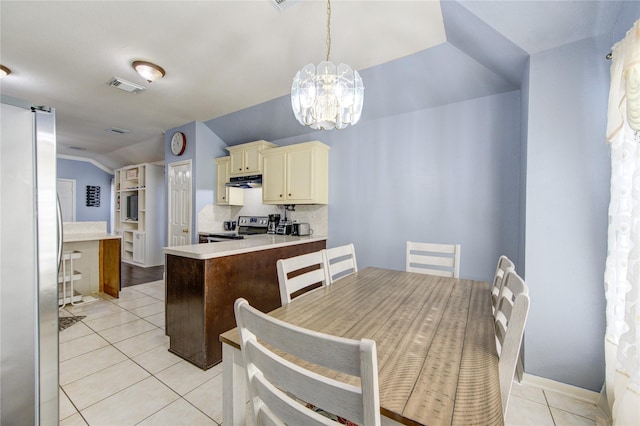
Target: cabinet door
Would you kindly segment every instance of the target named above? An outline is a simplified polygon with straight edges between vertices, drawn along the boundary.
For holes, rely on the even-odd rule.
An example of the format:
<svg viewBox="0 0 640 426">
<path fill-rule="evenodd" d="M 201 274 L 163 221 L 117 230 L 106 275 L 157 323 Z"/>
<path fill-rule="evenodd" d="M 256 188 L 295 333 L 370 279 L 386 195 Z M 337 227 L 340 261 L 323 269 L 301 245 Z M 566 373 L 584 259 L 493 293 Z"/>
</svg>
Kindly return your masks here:
<svg viewBox="0 0 640 426">
<path fill-rule="evenodd" d="M 225 184 L 228 180 L 230 164 L 229 160 L 225 161 L 217 161 L 217 173 L 216 196 L 216 204 L 221 205 L 228 205 L 228 190 Z"/>
<path fill-rule="evenodd" d="M 133 232 L 133 261 L 140 263 L 145 263 L 145 233 L 139 232 Z"/>
<path fill-rule="evenodd" d="M 244 160 L 245 172 L 260 173 L 261 167 L 261 161 L 262 157 L 261 152 L 257 149 L 251 149 L 249 150 L 245 150 L 244 155 Z"/>
<path fill-rule="evenodd" d="M 301 201 L 311 201 L 314 195 L 313 193 L 315 172 L 314 167 L 313 154 L 313 150 L 301 150 L 288 153 L 287 160 L 287 192 L 286 194 L 288 201 L 294 204 Z"/>
<path fill-rule="evenodd" d="M 285 200 L 285 163 L 286 153 L 281 154 L 265 156 L 263 163 L 263 202 L 275 204 L 282 204 Z"/>
<path fill-rule="evenodd" d="M 243 150 L 239 151 L 230 153 L 230 175 L 241 174 L 244 172 L 244 151 Z"/>
</svg>

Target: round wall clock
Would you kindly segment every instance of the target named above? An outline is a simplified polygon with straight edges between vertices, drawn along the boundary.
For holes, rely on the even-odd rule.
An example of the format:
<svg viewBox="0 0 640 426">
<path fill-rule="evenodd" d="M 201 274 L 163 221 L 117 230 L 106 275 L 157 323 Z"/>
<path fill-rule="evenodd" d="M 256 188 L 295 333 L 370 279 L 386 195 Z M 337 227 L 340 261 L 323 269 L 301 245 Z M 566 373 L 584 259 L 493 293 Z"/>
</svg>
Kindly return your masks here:
<svg viewBox="0 0 640 426">
<path fill-rule="evenodd" d="M 186 148 L 186 136 L 183 132 L 179 132 L 179 131 L 174 133 L 171 139 L 171 151 L 174 155 L 179 156 L 185 152 Z"/>
</svg>

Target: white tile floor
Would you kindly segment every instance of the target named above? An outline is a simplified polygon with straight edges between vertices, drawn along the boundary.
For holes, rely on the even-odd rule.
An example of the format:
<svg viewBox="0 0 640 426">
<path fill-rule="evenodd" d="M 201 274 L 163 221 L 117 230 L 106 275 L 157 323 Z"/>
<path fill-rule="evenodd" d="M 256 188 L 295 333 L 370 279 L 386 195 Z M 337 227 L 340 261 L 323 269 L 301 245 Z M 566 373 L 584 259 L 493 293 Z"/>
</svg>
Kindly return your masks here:
<svg viewBox="0 0 640 426">
<path fill-rule="evenodd" d="M 102 294 L 97 301 L 73 307 L 68 305 L 60 311 L 60 316 L 86 315 L 82 321 L 60 332 L 60 425 L 217 425 L 222 424 L 222 365 L 204 371 L 168 352 L 169 341 L 164 332 L 164 285 L 163 280 L 122 289 L 119 300 Z M 507 425 L 605 425 L 604 416 L 594 404 L 571 398 L 564 394 L 534 386 L 514 384 L 507 417 Z"/>
</svg>

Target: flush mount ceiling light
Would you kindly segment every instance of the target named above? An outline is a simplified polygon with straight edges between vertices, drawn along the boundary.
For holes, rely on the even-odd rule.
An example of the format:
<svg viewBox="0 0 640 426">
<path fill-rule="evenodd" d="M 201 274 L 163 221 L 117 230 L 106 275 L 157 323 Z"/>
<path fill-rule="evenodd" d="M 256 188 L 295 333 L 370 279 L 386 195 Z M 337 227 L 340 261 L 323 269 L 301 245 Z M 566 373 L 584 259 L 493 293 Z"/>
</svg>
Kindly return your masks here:
<svg viewBox="0 0 640 426">
<path fill-rule="evenodd" d="M 8 68 L 2 65 L 0 65 L 0 78 L 4 77 L 10 74 L 11 72 L 12 71 Z"/>
<path fill-rule="evenodd" d="M 328 130 L 345 128 L 358 122 L 361 116 L 363 104 L 364 87 L 359 73 L 347 65 L 342 63 L 336 67 L 330 60 L 331 39 L 330 32 L 331 4 L 329 0 L 327 0 L 327 50 L 326 61 L 320 62 L 316 68 L 313 64 L 308 64 L 296 73 L 293 82 L 291 92 L 291 99 L 293 111 L 296 118 L 302 125 L 317 129 Z"/>
<path fill-rule="evenodd" d="M 157 65 L 150 62 L 144 61 L 134 61 L 132 64 L 133 68 L 144 78 L 150 83 L 161 78 L 165 77 L 165 72 L 163 68 Z"/>
</svg>

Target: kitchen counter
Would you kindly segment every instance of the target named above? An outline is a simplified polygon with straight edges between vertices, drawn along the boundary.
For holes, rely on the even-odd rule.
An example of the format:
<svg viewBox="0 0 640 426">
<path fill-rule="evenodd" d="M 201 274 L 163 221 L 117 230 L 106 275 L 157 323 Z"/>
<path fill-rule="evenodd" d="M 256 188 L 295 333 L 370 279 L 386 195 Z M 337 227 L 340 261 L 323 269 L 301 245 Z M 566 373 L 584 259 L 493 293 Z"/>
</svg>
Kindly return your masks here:
<svg viewBox="0 0 640 426">
<path fill-rule="evenodd" d="M 77 233 L 73 234 L 65 233 L 63 237 L 63 242 L 66 243 L 76 242 L 93 241 L 97 241 L 111 239 L 122 239 L 121 235 L 105 233 Z"/>
<path fill-rule="evenodd" d="M 98 292 L 103 292 L 117 298 L 121 287 L 120 269 L 121 265 L 121 235 L 107 233 L 106 221 L 99 222 L 64 222 L 63 227 L 63 251 L 77 251 L 81 253 L 81 257 L 75 260 L 73 267 L 82 275 L 82 279 L 74 283 L 75 290 L 82 294 L 87 295 Z"/>
<path fill-rule="evenodd" d="M 165 329 L 170 341 L 169 351 L 205 370 L 222 361 L 222 345 L 218 338 L 220 334 L 235 327 L 234 302 L 240 296 L 250 301 L 251 305 L 264 312 L 269 312 L 281 305 L 276 263 L 278 259 L 287 258 L 326 249 L 326 237 L 320 236 L 298 237 L 262 234 L 248 236 L 244 239 L 164 248 L 165 258 L 166 296 Z"/>
<path fill-rule="evenodd" d="M 166 247 L 162 250 L 166 254 L 196 259 L 209 259 L 234 255 L 269 249 L 284 247 L 306 243 L 322 241 L 327 240 L 326 236 L 304 236 L 270 235 L 265 234 L 261 235 L 248 235 L 243 239 L 220 242 L 201 244 Z"/>
</svg>

